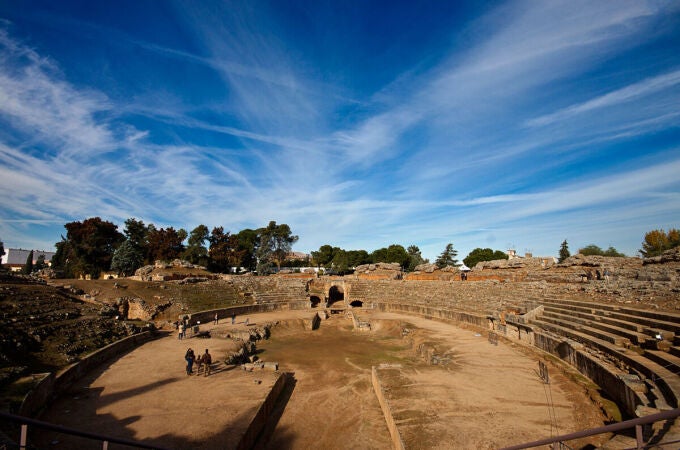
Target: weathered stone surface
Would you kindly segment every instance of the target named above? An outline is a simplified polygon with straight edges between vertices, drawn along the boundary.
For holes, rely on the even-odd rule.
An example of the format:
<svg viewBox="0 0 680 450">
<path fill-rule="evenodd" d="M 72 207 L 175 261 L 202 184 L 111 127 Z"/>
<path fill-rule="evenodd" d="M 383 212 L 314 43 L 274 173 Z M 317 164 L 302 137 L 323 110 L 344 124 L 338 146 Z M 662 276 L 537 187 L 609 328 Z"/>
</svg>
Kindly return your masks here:
<svg viewBox="0 0 680 450">
<path fill-rule="evenodd" d="M 373 264 L 366 264 L 355 267 L 355 275 L 367 279 L 400 279 L 402 276 L 401 266 L 397 263 L 377 263 Z"/>
<path fill-rule="evenodd" d="M 643 259 L 643 265 L 649 265 L 660 264 L 673 263 L 680 264 L 680 247 L 676 247 L 676 248 L 665 251 L 662 255 Z"/>
<path fill-rule="evenodd" d="M 143 266 L 135 271 L 135 275 L 131 278 L 143 281 L 159 281 L 178 280 L 190 277 L 196 277 L 196 275 L 188 272 L 194 270 L 200 273 L 207 271 L 205 267 L 193 264 L 184 260 L 176 259 L 170 262 L 157 261 L 152 265 Z"/>
<path fill-rule="evenodd" d="M 435 265 L 437 264 L 429 263 L 424 263 L 426 264 L 421 264 L 415 267 L 415 271 L 418 272 L 432 273 L 439 268 Z"/>
<path fill-rule="evenodd" d="M 395 271 L 401 271 L 401 266 L 397 263 L 384 263 L 380 262 L 382 263 L 368 264 L 360 265 L 355 268 L 355 273 L 366 273 L 378 270 Z"/>
</svg>

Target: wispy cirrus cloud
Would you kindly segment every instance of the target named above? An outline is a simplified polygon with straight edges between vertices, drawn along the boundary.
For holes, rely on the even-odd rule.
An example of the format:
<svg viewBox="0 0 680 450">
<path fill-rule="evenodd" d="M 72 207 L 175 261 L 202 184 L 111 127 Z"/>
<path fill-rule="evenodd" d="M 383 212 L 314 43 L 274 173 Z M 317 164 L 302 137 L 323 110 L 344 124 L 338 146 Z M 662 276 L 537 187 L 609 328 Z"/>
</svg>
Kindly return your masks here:
<svg viewBox="0 0 680 450">
<path fill-rule="evenodd" d="M 528 126 L 541 126 L 550 124 L 570 118 L 577 115 L 611 107 L 662 91 L 674 88 L 680 83 L 680 70 L 676 70 L 667 73 L 649 78 L 643 80 L 581 103 L 569 106 L 553 113 L 532 119 L 526 122 Z"/>
<path fill-rule="evenodd" d="M 191 36 L 195 53 L 110 29 L 96 35 L 116 42 L 121 53 L 129 47 L 172 62 L 172 68 L 197 67 L 213 76 L 193 79 L 185 86 L 158 81 L 159 87 L 139 89 L 112 95 L 102 86 L 84 86 L 68 80 L 68 70 L 0 29 L 0 118 L 11 130 L 0 134 L 0 192 L 6 220 L 0 220 L 2 235 L 19 236 L 16 216 L 29 224 L 100 215 L 119 222 L 132 215 L 162 226 L 222 225 L 232 229 L 260 226 L 270 220 L 289 223 L 301 238 L 297 248 L 310 251 L 325 243 L 369 250 L 383 245 L 421 243 L 426 255 L 437 255 L 447 241 L 473 247 L 482 242 L 548 241 L 561 234 L 560 223 L 586 233 L 583 222 L 598 230 L 609 225 L 623 231 L 633 218 L 624 205 L 665 218 L 677 210 L 677 184 L 671 174 L 679 168 L 670 146 L 652 144 L 644 151 L 658 155 L 658 160 L 631 155 L 599 168 L 589 162 L 611 145 L 669 130 L 677 118 L 679 66 L 633 71 L 618 67 L 610 79 L 623 81 L 606 88 L 589 77 L 608 61 L 656 38 L 651 29 L 668 6 L 653 2 L 541 2 L 506 2 L 451 33 L 451 42 L 442 42 L 435 65 L 392 72 L 394 81 L 376 90 L 329 77 L 310 55 L 286 39 L 286 25 L 266 6 L 176 3 L 179 28 Z M 563 168 L 581 166 L 589 173 L 565 172 Z"/>
</svg>

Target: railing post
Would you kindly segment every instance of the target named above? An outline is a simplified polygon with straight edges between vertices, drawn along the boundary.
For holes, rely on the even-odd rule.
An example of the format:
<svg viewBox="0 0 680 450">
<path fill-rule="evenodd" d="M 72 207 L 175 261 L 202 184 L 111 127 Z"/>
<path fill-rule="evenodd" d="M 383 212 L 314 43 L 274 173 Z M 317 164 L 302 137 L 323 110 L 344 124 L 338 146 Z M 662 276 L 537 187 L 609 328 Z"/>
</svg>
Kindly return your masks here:
<svg viewBox="0 0 680 450">
<path fill-rule="evenodd" d="M 26 450 L 27 438 L 27 433 L 28 425 L 26 424 L 22 424 L 21 426 L 21 430 L 19 448 L 21 450 Z"/>
<path fill-rule="evenodd" d="M 636 437 L 637 447 L 638 450 L 643 450 L 643 438 L 642 425 L 636 425 L 635 428 Z"/>
</svg>

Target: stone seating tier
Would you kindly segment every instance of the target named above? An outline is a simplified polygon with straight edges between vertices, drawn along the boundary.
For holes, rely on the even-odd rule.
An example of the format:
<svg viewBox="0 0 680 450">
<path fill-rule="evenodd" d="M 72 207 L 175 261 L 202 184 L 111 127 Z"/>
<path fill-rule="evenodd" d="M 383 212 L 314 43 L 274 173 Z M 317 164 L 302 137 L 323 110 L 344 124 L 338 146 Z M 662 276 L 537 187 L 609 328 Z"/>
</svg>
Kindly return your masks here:
<svg viewBox="0 0 680 450">
<path fill-rule="evenodd" d="M 657 341 L 654 337 L 646 334 L 631 330 L 625 327 L 621 327 L 613 325 L 596 320 L 570 315 L 568 311 L 556 312 L 545 307 L 542 317 L 545 320 L 549 318 L 559 320 L 557 321 L 572 323 L 581 328 L 587 327 L 627 339 L 629 343 L 643 347 L 649 348 L 654 347 Z"/>
<path fill-rule="evenodd" d="M 645 326 L 645 325 L 614 318 L 609 315 L 600 315 L 594 314 L 592 309 L 588 312 L 578 311 L 572 308 L 568 308 L 546 304 L 544 308 L 545 313 L 552 312 L 559 313 L 579 318 L 588 319 L 621 328 L 644 334 L 651 337 L 655 338 L 660 335 L 665 339 L 671 341 L 675 338 L 675 333 L 671 331 Z"/>
<path fill-rule="evenodd" d="M 669 369 L 631 350 L 627 350 L 603 339 L 579 330 L 575 330 L 564 326 L 541 320 L 536 320 L 532 323 L 539 327 L 557 334 L 574 340 L 584 345 L 598 350 L 623 362 L 644 378 L 650 385 L 651 389 L 657 388 L 663 395 L 663 400 L 654 404 L 658 408 L 668 406 L 676 408 L 680 397 L 680 378 Z"/>
<path fill-rule="evenodd" d="M 602 316 L 619 319 L 628 322 L 671 332 L 675 335 L 680 334 L 680 314 L 665 312 L 648 311 L 605 304 L 590 302 L 584 302 L 567 299 L 561 299 L 557 300 L 544 300 L 543 305 L 560 306 L 571 310 L 588 313 L 589 312 Z"/>
<path fill-rule="evenodd" d="M 543 315 L 538 319 L 534 319 L 531 323 L 545 328 L 547 324 L 551 324 L 560 326 L 561 330 L 572 330 L 580 332 L 578 333 L 594 337 L 620 347 L 630 347 L 631 343 L 629 339 L 609 332 L 586 326 L 576 323 L 568 318 L 564 319 Z"/>
</svg>

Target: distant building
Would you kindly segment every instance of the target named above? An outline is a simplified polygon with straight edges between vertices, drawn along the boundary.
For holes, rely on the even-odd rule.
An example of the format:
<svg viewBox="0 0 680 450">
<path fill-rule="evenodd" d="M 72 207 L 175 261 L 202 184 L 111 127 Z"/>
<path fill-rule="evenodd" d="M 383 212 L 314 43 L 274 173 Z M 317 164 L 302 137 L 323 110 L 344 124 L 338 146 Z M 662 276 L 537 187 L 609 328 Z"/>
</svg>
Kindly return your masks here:
<svg viewBox="0 0 680 450">
<path fill-rule="evenodd" d="M 290 261 L 303 261 L 309 258 L 309 255 L 303 252 L 291 252 L 287 254 L 286 259 Z"/>
<path fill-rule="evenodd" d="M 24 268 L 31 251 L 33 251 L 33 264 L 35 265 L 40 257 L 40 255 L 43 255 L 45 264 L 51 267 L 51 261 L 56 252 L 50 252 L 39 250 L 31 250 L 6 248 L 5 253 L 2 257 L 2 263 L 4 267 L 14 272 L 19 272 Z"/>
<path fill-rule="evenodd" d="M 523 256 L 517 254 L 516 250 L 512 249 L 508 249 L 506 252 L 509 260 L 521 258 L 531 259 L 535 259 L 540 260 L 542 266 L 547 267 L 558 262 L 558 258 L 551 256 L 542 256 L 534 257 L 532 253 L 528 252 Z"/>
</svg>

